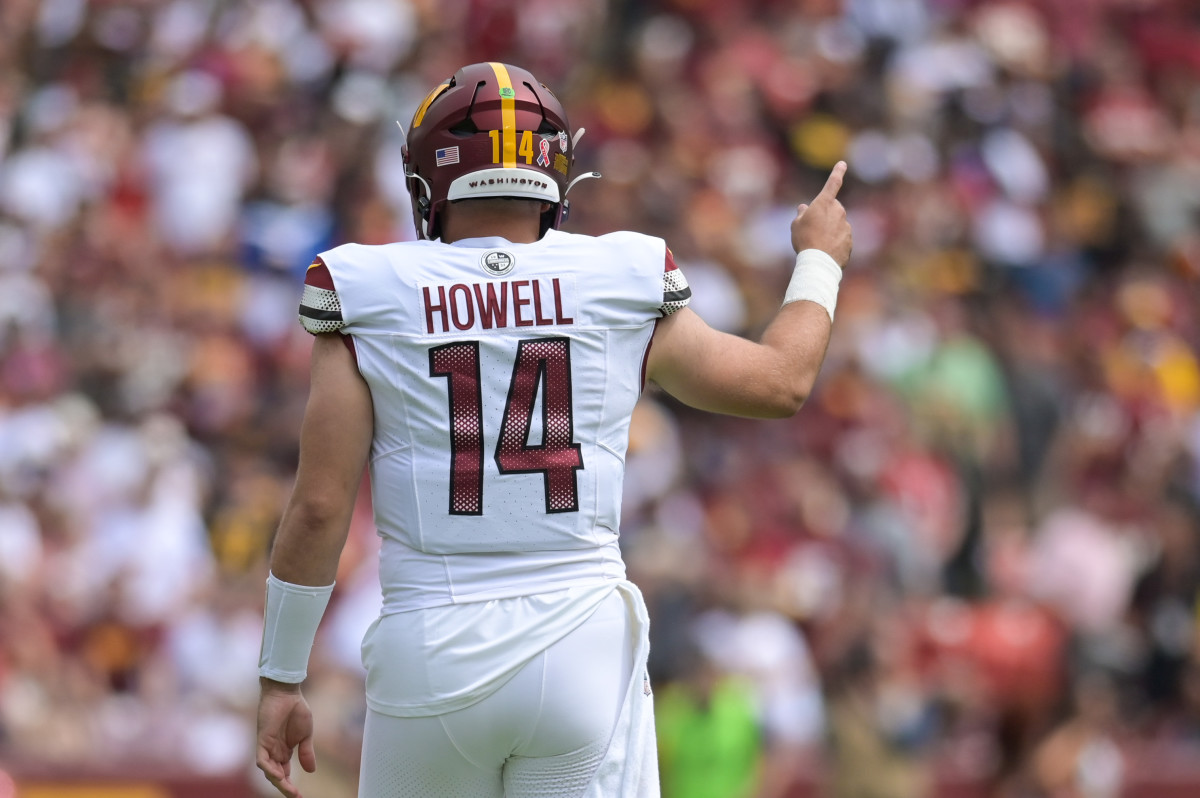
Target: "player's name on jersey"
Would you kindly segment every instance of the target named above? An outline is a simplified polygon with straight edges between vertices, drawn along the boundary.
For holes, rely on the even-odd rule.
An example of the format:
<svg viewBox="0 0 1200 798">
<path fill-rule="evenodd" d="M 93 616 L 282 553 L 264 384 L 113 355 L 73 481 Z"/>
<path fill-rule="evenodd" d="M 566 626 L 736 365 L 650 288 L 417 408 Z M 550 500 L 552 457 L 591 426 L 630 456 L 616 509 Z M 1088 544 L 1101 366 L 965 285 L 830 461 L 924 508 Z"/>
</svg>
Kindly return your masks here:
<svg viewBox="0 0 1200 798">
<path fill-rule="evenodd" d="M 421 297 L 427 334 L 457 331 L 482 330 L 574 324 L 576 303 L 573 282 L 569 278 L 549 277 L 474 283 L 420 285 Z"/>
</svg>

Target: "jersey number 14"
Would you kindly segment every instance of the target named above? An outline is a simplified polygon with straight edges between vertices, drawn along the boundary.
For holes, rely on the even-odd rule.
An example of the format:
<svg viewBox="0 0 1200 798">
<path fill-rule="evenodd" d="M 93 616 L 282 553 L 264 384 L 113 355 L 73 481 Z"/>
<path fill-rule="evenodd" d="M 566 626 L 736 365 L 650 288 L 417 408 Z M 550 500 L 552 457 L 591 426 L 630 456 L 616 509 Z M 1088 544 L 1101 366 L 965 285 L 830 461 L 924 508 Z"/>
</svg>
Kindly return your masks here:
<svg viewBox="0 0 1200 798">
<path fill-rule="evenodd" d="M 500 474 L 542 473 L 544 481 L 547 513 L 579 511 L 576 471 L 583 468 L 580 444 L 573 442 L 573 412 L 571 394 L 570 339 L 562 336 L 519 341 L 494 457 Z M 453 515 L 481 515 L 483 511 L 484 436 L 479 346 L 477 341 L 459 341 L 435 347 L 429 350 L 430 376 L 448 378 L 451 456 L 449 513 Z M 539 387 L 542 398 L 542 443 L 532 446 L 529 440 Z"/>
</svg>

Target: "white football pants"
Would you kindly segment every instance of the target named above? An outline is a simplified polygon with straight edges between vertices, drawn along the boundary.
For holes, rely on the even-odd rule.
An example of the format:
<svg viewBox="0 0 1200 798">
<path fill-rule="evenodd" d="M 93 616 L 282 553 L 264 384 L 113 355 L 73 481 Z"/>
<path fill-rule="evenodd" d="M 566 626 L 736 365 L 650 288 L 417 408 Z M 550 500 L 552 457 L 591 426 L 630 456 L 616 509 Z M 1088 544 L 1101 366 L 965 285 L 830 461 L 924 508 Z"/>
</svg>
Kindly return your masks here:
<svg viewBox="0 0 1200 798">
<path fill-rule="evenodd" d="M 583 794 L 604 758 L 632 673 L 633 643 L 627 607 L 619 591 L 613 591 L 587 621 L 529 662 L 513 678 L 489 696 L 464 709 L 432 717 L 397 717 L 367 710 L 358 798 L 569 798 Z"/>
</svg>

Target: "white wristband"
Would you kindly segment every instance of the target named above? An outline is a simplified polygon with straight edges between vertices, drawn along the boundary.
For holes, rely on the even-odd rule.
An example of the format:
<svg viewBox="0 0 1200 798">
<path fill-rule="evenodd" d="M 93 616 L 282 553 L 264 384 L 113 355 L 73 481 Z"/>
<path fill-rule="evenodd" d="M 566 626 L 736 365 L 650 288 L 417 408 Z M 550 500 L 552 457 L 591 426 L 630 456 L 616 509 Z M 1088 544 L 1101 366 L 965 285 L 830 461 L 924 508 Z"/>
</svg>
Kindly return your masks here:
<svg viewBox="0 0 1200 798">
<path fill-rule="evenodd" d="M 280 581 L 273 573 L 268 575 L 263 638 L 259 664 L 259 675 L 279 682 L 298 683 L 306 679 L 308 662 L 318 626 L 331 596 L 334 586 L 312 587 Z"/>
<path fill-rule="evenodd" d="M 801 300 L 812 301 L 824 307 L 833 321 L 839 285 L 843 274 L 842 270 L 830 255 L 820 249 L 805 249 L 797 255 L 795 268 L 783 301 L 784 305 Z"/>
</svg>

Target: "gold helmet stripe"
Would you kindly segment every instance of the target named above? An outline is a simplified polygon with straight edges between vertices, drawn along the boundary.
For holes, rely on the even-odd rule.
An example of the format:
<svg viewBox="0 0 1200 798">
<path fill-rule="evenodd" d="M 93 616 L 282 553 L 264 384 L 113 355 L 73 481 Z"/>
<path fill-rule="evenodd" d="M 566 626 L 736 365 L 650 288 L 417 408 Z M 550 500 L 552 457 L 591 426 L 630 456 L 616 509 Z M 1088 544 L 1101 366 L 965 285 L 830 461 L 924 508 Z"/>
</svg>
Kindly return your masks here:
<svg viewBox="0 0 1200 798">
<path fill-rule="evenodd" d="M 505 65 L 497 62 L 489 62 L 497 78 L 499 92 L 501 104 L 502 128 L 501 164 L 505 168 L 516 168 L 517 144 L 515 113 L 515 95 L 510 76 Z"/>
<path fill-rule="evenodd" d="M 418 107 L 414 115 L 411 127 L 414 128 L 419 127 L 432 102 L 449 87 L 450 83 L 446 81 L 431 91 Z"/>
</svg>

